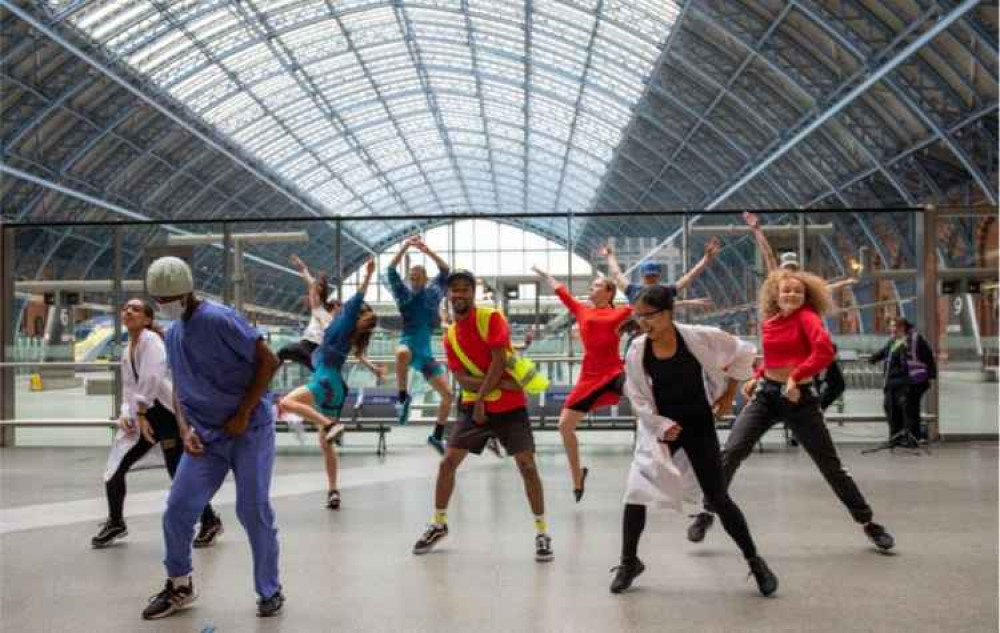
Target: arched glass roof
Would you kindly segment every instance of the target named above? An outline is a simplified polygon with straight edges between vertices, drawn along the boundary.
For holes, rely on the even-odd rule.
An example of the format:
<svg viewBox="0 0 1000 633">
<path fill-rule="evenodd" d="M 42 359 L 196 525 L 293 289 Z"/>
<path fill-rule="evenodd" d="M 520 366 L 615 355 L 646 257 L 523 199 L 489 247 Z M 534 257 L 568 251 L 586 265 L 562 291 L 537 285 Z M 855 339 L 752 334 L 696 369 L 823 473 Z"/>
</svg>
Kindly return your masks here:
<svg viewBox="0 0 1000 633">
<path fill-rule="evenodd" d="M 344 215 L 545 212 L 588 209 L 680 9 L 672 0 L 433 0 L 405 2 L 306 0 L 109 0 L 73 7 L 73 2 L 49 2 L 53 11 L 66 11 L 69 21 L 333 213 Z"/>
</svg>

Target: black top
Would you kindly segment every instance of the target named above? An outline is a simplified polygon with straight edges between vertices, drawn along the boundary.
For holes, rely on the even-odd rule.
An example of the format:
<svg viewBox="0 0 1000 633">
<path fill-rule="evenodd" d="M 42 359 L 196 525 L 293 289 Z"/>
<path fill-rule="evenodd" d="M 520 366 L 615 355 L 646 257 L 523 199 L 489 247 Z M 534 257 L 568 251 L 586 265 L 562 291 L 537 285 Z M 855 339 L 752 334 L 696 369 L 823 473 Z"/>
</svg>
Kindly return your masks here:
<svg viewBox="0 0 1000 633">
<path fill-rule="evenodd" d="M 667 359 L 658 359 L 654 354 L 652 341 L 647 338 L 643 359 L 643 369 L 652 380 L 654 398 L 659 415 L 670 418 L 678 422 L 696 419 L 706 416 L 712 418 L 711 406 L 706 397 L 701 365 L 688 348 L 682 336 L 677 331 L 677 349 L 674 355 Z"/>
<path fill-rule="evenodd" d="M 884 388 L 887 389 L 911 384 L 909 373 L 908 360 L 914 356 L 914 350 L 911 350 L 911 345 L 915 345 L 915 358 L 927 366 L 929 378 L 936 379 L 936 364 L 933 352 L 926 340 L 919 333 L 911 333 L 901 340 L 892 339 L 880 350 L 870 357 L 869 362 L 876 363 L 886 360 Z"/>
</svg>

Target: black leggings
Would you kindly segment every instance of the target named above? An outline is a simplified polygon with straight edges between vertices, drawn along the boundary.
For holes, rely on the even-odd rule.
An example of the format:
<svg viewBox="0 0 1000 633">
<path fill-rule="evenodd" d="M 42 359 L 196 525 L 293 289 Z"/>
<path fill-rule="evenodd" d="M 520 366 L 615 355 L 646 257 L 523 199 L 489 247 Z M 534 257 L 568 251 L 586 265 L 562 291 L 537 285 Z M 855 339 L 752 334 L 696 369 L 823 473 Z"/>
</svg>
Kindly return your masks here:
<svg viewBox="0 0 1000 633">
<path fill-rule="evenodd" d="M 146 417 L 152 427 L 154 438 L 161 445 L 169 477 L 173 479 L 183 452 L 183 445 L 180 439 L 177 422 L 174 414 L 158 403 L 146 411 Z M 139 461 L 154 445 L 148 442 L 140 433 L 138 441 L 123 457 L 112 477 L 106 483 L 106 492 L 109 509 L 109 518 L 114 522 L 122 522 L 124 501 L 126 496 L 126 475 L 133 465 Z M 210 504 L 204 507 L 201 519 L 203 523 L 216 521 L 217 518 Z"/>
<path fill-rule="evenodd" d="M 312 355 L 318 345 L 302 338 L 298 342 L 289 344 L 278 350 L 277 355 L 280 361 L 284 362 L 288 361 L 298 363 L 308 368 L 311 372 L 315 371 L 312 361 Z"/>
<path fill-rule="evenodd" d="M 721 453 L 712 416 L 709 412 L 696 420 L 681 422 L 682 431 L 676 440 L 667 444 L 672 454 L 683 447 L 687 455 L 706 500 L 711 499 L 712 509 L 718 513 L 724 529 L 739 547 L 746 559 L 757 557 L 756 548 L 742 511 L 728 495 L 726 483 L 722 470 Z M 636 561 L 639 538 L 645 526 L 646 506 L 638 504 L 626 504 L 623 520 L 623 539 L 622 562 Z"/>
</svg>

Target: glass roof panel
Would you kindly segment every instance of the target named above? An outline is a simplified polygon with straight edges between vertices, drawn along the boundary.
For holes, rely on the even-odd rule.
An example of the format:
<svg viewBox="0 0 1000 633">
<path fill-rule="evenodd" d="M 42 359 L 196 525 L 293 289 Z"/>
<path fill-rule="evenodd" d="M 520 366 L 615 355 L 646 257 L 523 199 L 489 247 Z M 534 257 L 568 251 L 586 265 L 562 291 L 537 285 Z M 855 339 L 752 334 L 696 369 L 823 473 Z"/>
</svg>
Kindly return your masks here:
<svg viewBox="0 0 1000 633">
<path fill-rule="evenodd" d="M 96 0 L 70 14 L 69 20 L 192 110 L 208 124 L 323 205 L 330 214 L 425 212 L 519 210 L 527 196 L 532 211 L 584 210 L 592 198 L 679 10 L 677 0 L 535 0 L 527 6 L 520 0 L 399 0 L 389 3 L 366 0 L 256 0 L 251 3 L 226 0 Z M 531 38 L 525 36 L 526 10 L 531 10 Z M 51 0 L 50 7 L 60 8 L 66 0 Z"/>
</svg>

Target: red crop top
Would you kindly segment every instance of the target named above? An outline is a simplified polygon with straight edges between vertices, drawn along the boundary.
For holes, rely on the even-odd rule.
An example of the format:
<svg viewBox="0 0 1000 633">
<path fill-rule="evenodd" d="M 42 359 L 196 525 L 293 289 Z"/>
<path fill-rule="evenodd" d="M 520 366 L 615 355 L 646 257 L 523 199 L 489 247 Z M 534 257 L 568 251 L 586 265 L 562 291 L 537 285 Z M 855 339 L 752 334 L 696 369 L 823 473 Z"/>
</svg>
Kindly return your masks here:
<svg viewBox="0 0 1000 633">
<path fill-rule="evenodd" d="M 810 378 L 823 370 L 833 362 L 835 355 L 832 340 L 821 318 L 813 308 L 805 306 L 787 316 L 778 315 L 765 321 L 762 326 L 763 365 L 755 372 L 758 377 L 763 375 L 765 369 L 776 369 L 794 367 L 790 377 L 797 382 Z"/>
</svg>

